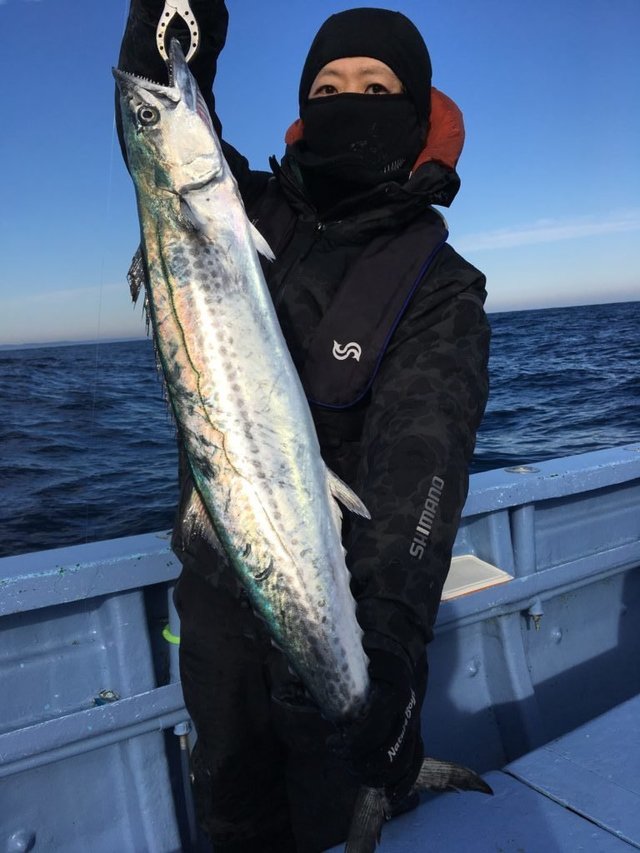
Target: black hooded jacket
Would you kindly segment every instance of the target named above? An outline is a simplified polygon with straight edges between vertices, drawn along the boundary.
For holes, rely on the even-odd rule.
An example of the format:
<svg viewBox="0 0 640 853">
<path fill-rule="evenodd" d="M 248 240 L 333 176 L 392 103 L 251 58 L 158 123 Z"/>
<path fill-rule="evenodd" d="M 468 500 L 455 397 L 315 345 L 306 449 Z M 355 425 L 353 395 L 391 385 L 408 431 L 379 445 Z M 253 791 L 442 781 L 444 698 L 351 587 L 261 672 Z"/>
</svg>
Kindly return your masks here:
<svg viewBox="0 0 640 853">
<path fill-rule="evenodd" d="M 348 200 L 320 218 L 305 191 L 291 145 L 280 164 L 272 160 L 272 172 L 253 171 L 235 149 L 223 142 L 224 153 L 238 183 L 249 218 L 266 237 L 277 258 L 265 267 L 265 274 L 290 351 L 306 388 L 325 462 L 354 489 L 371 512 L 372 521 L 346 517 L 343 537 L 366 648 L 383 648 L 414 664 L 430 639 L 468 486 L 468 467 L 488 393 L 487 365 L 490 331 L 483 308 L 486 278 L 445 243 L 447 229 L 430 204 L 449 205 L 460 184 L 455 170 L 433 160 L 419 167 L 404 186 L 389 181 Z M 161 82 L 168 77 L 155 45 L 155 28 L 163 4 L 157 0 L 133 0 L 118 67 Z M 201 48 L 190 66 L 215 117 L 215 104 L 211 92 L 217 57 L 225 41 L 227 16 L 223 1 L 191 0 L 201 31 Z M 173 545 L 185 567 L 206 575 L 212 583 L 239 586 L 228 569 L 200 538 L 183 543 L 177 526 Z M 366 364 L 338 357 L 352 341 L 348 334 L 352 317 L 376 351 Z M 319 356 L 319 339 L 339 328 L 349 340 L 336 340 L 336 353 Z M 181 513 L 192 487 L 188 466 L 181 454 Z M 340 378 L 340 364 L 348 368 L 344 382 Z"/>
</svg>

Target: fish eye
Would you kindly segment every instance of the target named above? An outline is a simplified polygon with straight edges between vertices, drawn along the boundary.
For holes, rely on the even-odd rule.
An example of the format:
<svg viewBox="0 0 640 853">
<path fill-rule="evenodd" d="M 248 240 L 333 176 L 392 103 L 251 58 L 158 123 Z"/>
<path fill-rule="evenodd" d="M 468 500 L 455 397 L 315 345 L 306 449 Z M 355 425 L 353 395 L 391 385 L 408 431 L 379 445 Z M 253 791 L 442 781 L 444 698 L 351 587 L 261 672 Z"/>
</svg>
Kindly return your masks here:
<svg viewBox="0 0 640 853">
<path fill-rule="evenodd" d="M 150 126 L 156 124 L 160 119 L 159 111 L 155 108 L 147 105 L 143 105 L 137 109 L 137 119 L 142 126 Z"/>
</svg>

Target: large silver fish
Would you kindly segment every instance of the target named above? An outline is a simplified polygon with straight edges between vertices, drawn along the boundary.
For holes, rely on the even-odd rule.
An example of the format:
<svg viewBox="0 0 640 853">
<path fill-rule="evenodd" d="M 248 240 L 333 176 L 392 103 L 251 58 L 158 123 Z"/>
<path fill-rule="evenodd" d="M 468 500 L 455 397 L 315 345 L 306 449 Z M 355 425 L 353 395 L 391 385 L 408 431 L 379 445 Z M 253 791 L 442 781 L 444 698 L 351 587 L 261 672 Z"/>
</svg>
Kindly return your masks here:
<svg viewBox="0 0 640 853">
<path fill-rule="evenodd" d="M 164 86 L 115 69 L 129 168 L 135 184 L 141 232 L 148 313 L 172 408 L 186 449 L 196 487 L 190 522 L 223 550 L 277 643 L 327 719 L 340 723 L 353 719 L 367 706 L 369 677 L 341 542 L 341 514 L 338 502 L 368 518 L 364 504 L 324 465 L 307 401 L 281 332 L 258 259 L 258 252 L 272 258 L 269 247 L 247 218 L 236 184 L 225 160 L 205 104 L 176 40 L 170 47 L 169 85 Z M 383 792 L 363 788 L 360 810 L 356 813 L 350 851 L 372 850 L 387 807 Z M 476 779 L 435 761 L 419 787 L 477 786 Z"/>
<path fill-rule="evenodd" d="M 258 250 L 270 257 L 270 249 L 248 219 L 234 179 L 225 160 L 204 102 L 176 40 L 172 41 L 169 86 L 165 87 L 116 70 L 129 168 L 135 184 L 146 273 L 148 312 L 172 408 L 186 449 L 201 506 L 192 509 L 216 535 L 255 607 L 324 714 L 334 721 L 357 713 L 365 702 L 368 686 L 367 660 L 363 649 L 341 541 L 341 515 L 336 498 L 366 517 L 363 503 L 324 465 L 306 397 L 284 340 L 258 260 Z"/>
</svg>

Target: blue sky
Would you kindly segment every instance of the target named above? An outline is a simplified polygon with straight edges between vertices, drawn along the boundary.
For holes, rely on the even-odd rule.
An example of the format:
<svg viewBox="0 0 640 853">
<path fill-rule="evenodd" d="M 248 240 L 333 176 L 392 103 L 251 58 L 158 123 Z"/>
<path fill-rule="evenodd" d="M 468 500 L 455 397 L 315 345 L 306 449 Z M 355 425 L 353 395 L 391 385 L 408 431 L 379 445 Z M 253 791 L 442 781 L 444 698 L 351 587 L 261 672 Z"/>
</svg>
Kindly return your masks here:
<svg viewBox="0 0 640 853">
<path fill-rule="evenodd" d="M 640 64 L 637 47 L 640 18 L 639 0 L 461 0 L 376 3 L 369 4 L 399 9 L 415 21 L 430 48 L 435 85 L 456 100 L 465 115 L 467 141 L 459 166 L 463 187 L 447 214 L 453 246 L 488 275 L 489 311 L 640 299 Z M 133 187 L 121 161 L 113 126 L 113 86 L 111 67 L 116 61 L 129 0 L 0 0 L 2 99 L 0 150 L 4 183 L 0 208 L 0 344 L 42 341 L 142 336 L 145 328 L 140 309 L 131 307 L 125 273 L 139 238 Z M 282 154 L 284 130 L 296 116 L 299 73 L 311 39 L 324 18 L 355 3 L 300 0 L 229 0 L 230 32 L 218 70 L 217 100 L 227 139 L 248 156 L 253 166 L 264 169 L 269 154 Z"/>
</svg>

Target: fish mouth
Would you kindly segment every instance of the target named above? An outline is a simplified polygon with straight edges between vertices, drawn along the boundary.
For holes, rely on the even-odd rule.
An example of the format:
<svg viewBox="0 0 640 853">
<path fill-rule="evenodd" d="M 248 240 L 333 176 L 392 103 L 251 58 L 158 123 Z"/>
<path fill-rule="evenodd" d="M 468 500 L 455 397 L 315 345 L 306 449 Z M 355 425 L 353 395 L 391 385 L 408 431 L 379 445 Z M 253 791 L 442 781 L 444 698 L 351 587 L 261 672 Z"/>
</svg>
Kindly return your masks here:
<svg viewBox="0 0 640 853">
<path fill-rule="evenodd" d="M 136 87 L 140 87 L 154 94 L 160 95 L 176 102 L 180 101 L 180 93 L 177 89 L 172 79 L 171 71 L 169 68 L 169 84 L 162 84 L 143 76 L 134 74 L 114 67 L 112 71 L 117 83 L 123 83 L 127 88 Z"/>
<path fill-rule="evenodd" d="M 112 72 L 117 82 L 121 82 L 127 87 L 141 87 L 150 92 L 167 98 L 176 103 L 181 100 L 182 94 L 178 81 L 181 74 L 189 69 L 179 41 L 173 37 L 170 44 L 169 59 L 167 66 L 169 84 L 162 84 L 147 77 L 113 67 Z"/>
<path fill-rule="evenodd" d="M 213 134 L 214 130 L 206 103 L 199 91 L 197 83 L 190 71 L 179 41 L 173 38 L 170 45 L 169 60 L 167 64 L 169 81 L 167 86 L 136 74 L 118 69 L 113 69 L 115 79 L 122 95 L 126 94 L 133 99 L 137 96 L 145 97 L 142 93 L 146 92 L 147 98 L 155 99 L 159 101 L 176 105 L 182 102 L 189 112 L 198 114 L 209 126 Z"/>
</svg>

